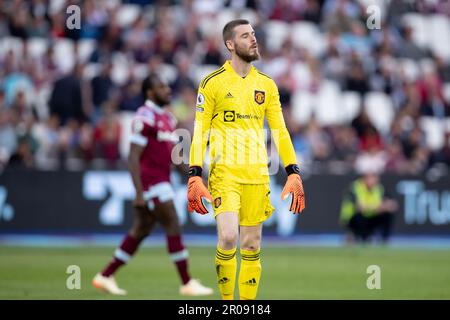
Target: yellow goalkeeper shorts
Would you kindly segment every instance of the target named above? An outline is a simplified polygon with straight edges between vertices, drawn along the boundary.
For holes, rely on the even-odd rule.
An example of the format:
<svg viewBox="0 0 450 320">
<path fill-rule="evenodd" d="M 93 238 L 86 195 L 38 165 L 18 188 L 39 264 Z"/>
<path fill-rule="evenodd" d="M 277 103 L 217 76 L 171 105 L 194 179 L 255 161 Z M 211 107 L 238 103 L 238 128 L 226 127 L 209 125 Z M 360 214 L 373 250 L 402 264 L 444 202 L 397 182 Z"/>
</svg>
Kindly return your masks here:
<svg viewBox="0 0 450 320">
<path fill-rule="evenodd" d="M 269 183 L 265 184 L 244 184 L 218 179 L 209 179 L 209 189 L 213 198 L 214 217 L 223 212 L 233 212 L 238 213 L 239 219 L 240 226 L 254 226 L 260 224 L 271 216 L 274 209 L 270 202 L 270 190 Z"/>
</svg>

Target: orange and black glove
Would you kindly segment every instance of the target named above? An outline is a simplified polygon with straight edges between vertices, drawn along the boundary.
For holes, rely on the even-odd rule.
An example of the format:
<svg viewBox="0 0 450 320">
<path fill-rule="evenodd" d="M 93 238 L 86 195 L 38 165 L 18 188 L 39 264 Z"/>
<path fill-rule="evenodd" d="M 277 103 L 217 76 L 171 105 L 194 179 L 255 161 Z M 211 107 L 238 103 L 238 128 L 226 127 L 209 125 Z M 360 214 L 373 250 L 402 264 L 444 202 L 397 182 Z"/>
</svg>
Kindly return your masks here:
<svg viewBox="0 0 450 320">
<path fill-rule="evenodd" d="M 203 215 L 208 213 L 207 209 L 203 203 L 203 199 L 211 203 L 212 201 L 212 197 L 210 193 L 207 189 L 203 182 L 202 177 L 202 168 L 197 166 L 189 167 L 188 192 L 188 211 L 191 212 L 195 211 L 198 213 Z"/>
<path fill-rule="evenodd" d="M 305 209 L 305 198 L 302 180 L 300 174 L 298 165 L 289 165 L 285 168 L 288 175 L 288 178 L 281 195 L 281 199 L 284 200 L 292 193 L 292 198 L 291 205 L 289 210 L 295 214 L 300 212 Z"/>
</svg>

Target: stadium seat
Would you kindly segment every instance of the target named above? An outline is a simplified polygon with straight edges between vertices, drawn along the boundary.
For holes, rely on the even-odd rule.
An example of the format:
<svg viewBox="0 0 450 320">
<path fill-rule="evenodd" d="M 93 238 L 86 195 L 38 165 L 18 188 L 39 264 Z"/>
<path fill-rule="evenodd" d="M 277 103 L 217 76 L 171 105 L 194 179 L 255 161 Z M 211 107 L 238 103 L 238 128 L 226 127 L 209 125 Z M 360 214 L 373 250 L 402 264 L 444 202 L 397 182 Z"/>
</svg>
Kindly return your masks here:
<svg viewBox="0 0 450 320">
<path fill-rule="evenodd" d="M 366 94 L 364 101 L 365 109 L 367 113 L 369 118 L 377 129 L 381 132 L 386 134 L 390 129 L 391 123 L 394 117 L 394 113 L 393 104 L 389 96 L 384 93 L 380 92 L 370 92 Z"/>
<path fill-rule="evenodd" d="M 13 52 L 15 57 L 22 57 L 23 51 L 23 45 L 20 39 L 15 37 L 5 37 L 2 39 L 0 39 L 0 56 L 4 56 L 8 51 L 12 50 Z"/>
<path fill-rule="evenodd" d="M 130 138 L 131 128 L 131 123 L 134 116 L 134 112 L 127 111 L 123 111 L 118 114 L 118 118 L 120 122 L 121 130 L 121 135 L 120 140 L 119 149 L 121 156 L 122 159 L 127 159 L 129 151 Z"/>
<path fill-rule="evenodd" d="M 413 60 L 404 58 L 405 59 L 398 59 L 398 62 L 401 69 L 405 75 L 406 79 L 411 82 L 417 80 L 421 74 L 421 71 L 417 63 Z"/>
<path fill-rule="evenodd" d="M 219 11 L 222 10 L 223 5 L 223 1 L 219 0 L 197 0 L 192 2 L 192 7 L 193 10 L 196 14 L 201 15 L 214 14 Z"/>
<path fill-rule="evenodd" d="M 204 38 L 214 37 L 214 38 L 220 35 L 221 35 L 222 27 L 224 26 L 220 26 L 217 22 L 216 16 L 214 15 L 208 15 L 202 17 L 199 22 L 198 25 L 200 32 Z"/>
<path fill-rule="evenodd" d="M 250 9 L 246 9 L 246 10 L 239 14 L 239 18 L 248 20 L 253 26 L 257 21 L 258 19 L 257 15 L 254 10 Z"/>
<path fill-rule="evenodd" d="M 292 24 L 291 31 L 291 38 L 295 47 L 300 48 L 305 48 L 315 56 L 319 56 L 324 50 L 326 46 L 326 42 L 322 33 L 321 33 L 316 25 L 310 22 L 300 21 Z"/>
<path fill-rule="evenodd" d="M 31 57 L 35 58 L 39 58 L 43 56 L 47 50 L 48 46 L 48 40 L 45 38 L 34 37 L 27 40 L 28 51 Z"/>
<path fill-rule="evenodd" d="M 174 66 L 170 64 L 162 64 L 161 67 L 160 71 L 160 75 L 169 83 L 173 83 L 176 79 L 178 74 L 177 68 Z"/>
<path fill-rule="evenodd" d="M 303 89 L 308 87 L 311 82 L 311 72 L 307 64 L 306 64 L 302 62 L 296 62 L 292 68 L 292 72 L 291 73 L 295 80 L 296 80 L 297 88 Z"/>
<path fill-rule="evenodd" d="M 54 52 L 55 62 L 63 73 L 71 71 L 75 63 L 74 50 L 74 44 L 72 40 L 60 38 L 55 41 Z"/>
<path fill-rule="evenodd" d="M 90 80 L 99 74 L 101 70 L 101 64 L 99 63 L 90 63 L 85 66 L 83 74 L 83 78 L 87 80 Z"/>
<path fill-rule="evenodd" d="M 283 21 L 270 20 L 264 25 L 266 36 L 266 45 L 268 50 L 272 52 L 279 51 L 282 46 L 290 33 L 289 24 Z"/>
<path fill-rule="evenodd" d="M 320 124 L 326 126 L 340 123 L 343 116 L 340 100 L 341 100 L 341 94 L 340 89 L 337 83 L 330 80 L 326 80 L 322 82 L 317 98 L 317 103 L 314 108 L 316 118 Z"/>
<path fill-rule="evenodd" d="M 429 58 L 424 58 L 426 59 L 421 59 L 418 63 L 419 66 L 422 74 L 428 74 L 433 73 L 437 71 L 436 68 L 435 64 L 433 60 Z"/>
<path fill-rule="evenodd" d="M 116 16 L 117 22 L 120 27 L 125 28 L 129 26 L 136 20 L 139 15 L 141 11 L 141 7 L 139 5 L 133 4 L 123 4 L 121 5 L 120 5 Z"/>
<path fill-rule="evenodd" d="M 217 23 L 219 26 L 223 26 L 228 22 L 232 20 L 237 18 L 237 16 L 238 16 L 236 11 L 230 8 L 224 8 L 218 12 L 217 15 L 216 19 Z"/>
<path fill-rule="evenodd" d="M 361 103 L 362 99 L 360 94 L 356 92 L 346 91 L 348 92 L 343 92 L 341 95 L 341 99 L 342 119 L 344 123 L 349 123 L 359 114 L 361 107 Z"/>
<path fill-rule="evenodd" d="M 435 55 L 440 57 L 444 59 L 448 62 L 450 62 L 450 19 L 443 15 L 433 15 L 428 18 L 429 20 L 428 32 L 429 46 Z"/>
<path fill-rule="evenodd" d="M 133 67 L 133 73 L 136 77 L 140 79 L 144 79 L 148 74 L 149 71 L 148 68 L 147 64 L 141 63 L 137 64 L 134 64 Z"/>
<path fill-rule="evenodd" d="M 306 125 L 310 120 L 313 112 L 313 108 L 315 97 L 306 91 L 296 90 L 292 97 L 292 109 L 291 114 L 294 120 L 298 123 L 302 125 Z"/>
<path fill-rule="evenodd" d="M 83 62 L 86 62 L 89 58 L 94 50 L 96 45 L 96 41 L 92 39 L 82 39 L 78 41 L 78 59 Z"/>
<path fill-rule="evenodd" d="M 34 98 L 33 99 L 38 118 L 38 119 L 42 121 L 46 119 L 49 115 L 48 101 L 50 100 L 51 92 L 51 88 L 50 86 L 47 86 L 43 87 L 39 90 L 35 90 Z"/>
<path fill-rule="evenodd" d="M 420 117 L 420 124 L 421 128 L 424 132 L 427 145 L 432 151 L 438 150 L 443 147 L 444 143 L 445 122 L 443 120 L 432 117 Z"/>
<path fill-rule="evenodd" d="M 358 0 L 358 1 L 363 7 L 367 8 L 369 6 L 373 6 L 371 5 L 378 7 L 380 10 L 381 16 L 383 17 L 385 16 L 386 8 L 388 1 L 384 0 Z"/>
<path fill-rule="evenodd" d="M 429 21 L 427 17 L 421 14 L 415 13 L 408 13 L 402 16 L 405 23 L 413 29 L 413 41 L 419 46 L 423 48 L 427 48 L 430 42 L 429 37 Z"/>
<path fill-rule="evenodd" d="M 117 54 L 113 57 L 112 62 L 113 64 L 111 77 L 113 81 L 116 85 L 123 85 L 128 81 L 130 72 L 129 70 L 129 66 L 126 60 L 126 58 L 118 54 Z"/>
<path fill-rule="evenodd" d="M 269 75 L 274 79 L 278 79 L 281 77 L 285 77 L 286 74 L 289 74 L 290 70 L 291 70 L 292 66 L 291 62 L 289 60 L 282 56 L 277 56 L 261 66 L 262 68 L 262 72 L 263 72 Z M 300 78 L 292 73 L 293 74 L 295 79 Z"/>
</svg>

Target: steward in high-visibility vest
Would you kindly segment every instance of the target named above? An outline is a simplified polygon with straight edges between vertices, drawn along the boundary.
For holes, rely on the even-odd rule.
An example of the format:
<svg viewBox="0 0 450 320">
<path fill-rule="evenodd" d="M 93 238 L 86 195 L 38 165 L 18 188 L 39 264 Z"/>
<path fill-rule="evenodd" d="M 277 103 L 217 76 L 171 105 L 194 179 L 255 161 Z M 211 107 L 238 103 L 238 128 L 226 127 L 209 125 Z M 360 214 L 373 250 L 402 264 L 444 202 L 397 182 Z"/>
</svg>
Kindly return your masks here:
<svg viewBox="0 0 450 320">
<path fill-rule="evenodd" d="M 341 207 L 340 218 L 340 222 L 350 230 L 357 241 L 368 241 L 371 235 L 380 228 L 383 242 L 387 241 L 391 233 L 392 221 L 392 213 L 397 209 L 397 205 L 395 201 L 389 199 L 384 188 L 379 182 L 378 176 L 374 174 L 367 174 L 353 182 L 343 200 Z"/>
</svg>

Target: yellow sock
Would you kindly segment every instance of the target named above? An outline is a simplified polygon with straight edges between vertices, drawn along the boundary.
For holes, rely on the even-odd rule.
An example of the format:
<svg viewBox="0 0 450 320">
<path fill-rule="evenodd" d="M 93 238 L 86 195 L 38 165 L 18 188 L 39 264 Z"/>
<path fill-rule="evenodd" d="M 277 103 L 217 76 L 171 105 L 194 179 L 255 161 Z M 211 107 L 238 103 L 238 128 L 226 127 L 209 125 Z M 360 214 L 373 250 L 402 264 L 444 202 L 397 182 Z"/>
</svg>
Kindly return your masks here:
<svg viewBox="0 0 450 320">
<path fill-rule="evenodd" d="M 216 268 L 218 288 L 221 293 L 223 300 L 234 300 L 234 295 L 236 276 L 237 265 L 236 256 L 236 248 L 228 250 L 221 249 L 218 245 L 216 252 L 215 262 Z"/>
<path fill-rule="evenodd" d="M 255 251 L 246 250 L 240 249 L 241 257 L 241 263 L 239 275 L 239 292 L 241 300 L 252 300 L 256 299 L 261 273 L 260 253 L 259 249 Z"/>
</svg>

